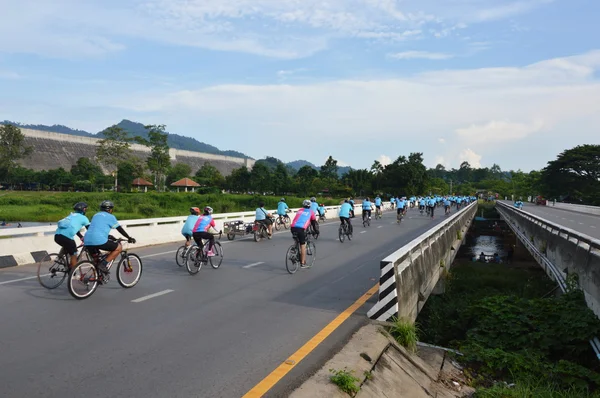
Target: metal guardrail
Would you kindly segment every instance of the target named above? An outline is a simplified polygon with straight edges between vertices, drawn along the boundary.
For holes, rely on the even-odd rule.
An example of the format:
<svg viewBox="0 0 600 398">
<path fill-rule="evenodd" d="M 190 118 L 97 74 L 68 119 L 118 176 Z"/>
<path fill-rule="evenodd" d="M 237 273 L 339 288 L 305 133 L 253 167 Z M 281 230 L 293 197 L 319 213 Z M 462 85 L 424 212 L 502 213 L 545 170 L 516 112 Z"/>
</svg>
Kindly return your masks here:
<svg viewBox="0 0 600 398">
<path fill-rule="evenodd" d="M 547 220 L 522 210 L 501 202 L 497 202 L 497 210 L 507 222 L 509 226 L 526 246 L 539 264 L 545 268 L 546 273 L 550 271 L 563 293 L 567 292 L 567 282 L 564 273 L 545 256 L 525 234 L 521 231 L 513 217 L 519 217 L 540 226 L 552 234 L 565 238 L 568 241 L 575 243 L 580 247 L 580 243 L 584 243 L 587 247 L 588 255 L 592 249 L 600 250 L 600 240 L 591 237 Z M 600 341 L 597 337 L 593 337 L 589 342 L 596 355 L 597 359 L 600 360 Z"/>
</svg>

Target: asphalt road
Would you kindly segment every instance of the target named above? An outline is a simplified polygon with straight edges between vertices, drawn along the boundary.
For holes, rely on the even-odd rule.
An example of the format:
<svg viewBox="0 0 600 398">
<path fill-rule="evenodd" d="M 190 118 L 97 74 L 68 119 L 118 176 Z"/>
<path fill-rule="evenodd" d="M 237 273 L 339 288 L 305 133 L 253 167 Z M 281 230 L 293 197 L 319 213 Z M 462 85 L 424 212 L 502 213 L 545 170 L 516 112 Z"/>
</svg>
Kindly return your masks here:
<svg viewBox="0 0 600 398">
<path fill-rule="evenodd" d="M 595 238 L 600 239 L 600 216 L 586 214 L 557 208 L 551 206 L 544 206 L 527 203 L 525 203 L 523 209 L 525 211 L 552 222 L 582 233 Z M 505 202 L 510 204 L 513 202 Z"/>
<path fill-rule="evenodd" d="M 248 238 L 231 242 L 223 239 L 225 258 L 220 269 L 204 268 L 195 277 L 176 265 L 174 259 L 176 244 L 161 245 L 135 250 L 144 261 L 144 272 L 138 285 L 131 289 L 121 289 L 114 276 L 108 285 L 100 286 L 91 298 L 79 302 L 70 297 L 65 284 L 53 291 L 46 290 L 37 284 L 34 265 L 0 270 L 0 397 L 132 397 L 241 397 L 378 281 L 380 260 L 444 219 L 439 211 L 433 221 L 412 209 L 401 225 L 395 224 L 395 213 L 387 212 L 382 220 L 375 221 L 366 229 L 355 222 L 354 241 L 341 244 L 337 239 L 338 221 L 329 221 L 321 227 L 321 236 L 317 242 L 317 259 L 314 267 L 291 275 L 286 272 L 284 261 L 286 249 L 292 243 L 290 231 L 276 234 L 272 240 L 257 243 Z M 280 397 L 286 395 L 322 366 L 366 320 L 365 313 L 374 304 L 374 296 L 274 387 L 266 396 Z M 166 290 L 171 292 L 140 302 L 131 301 Z M 135 236 L 142 243 L 144 236 Z"/>
</svg>

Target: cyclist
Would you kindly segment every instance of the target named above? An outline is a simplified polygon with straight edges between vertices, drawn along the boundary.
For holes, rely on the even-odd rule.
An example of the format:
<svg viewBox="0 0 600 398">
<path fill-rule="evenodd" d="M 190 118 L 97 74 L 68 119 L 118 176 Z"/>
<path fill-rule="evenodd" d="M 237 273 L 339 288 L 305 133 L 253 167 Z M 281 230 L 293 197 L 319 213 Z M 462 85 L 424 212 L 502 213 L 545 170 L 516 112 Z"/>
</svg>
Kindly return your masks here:
<svg viewBox="0 0 600 398">
<path fill-rule="evenodd" d="M 396 200 L 394 196 L 393 195 L 390 199 L 391 208 L 393 211 L 394 207 L 394 206 L 396 202 Z"/>
<path fill-rule="evenodd" d="M 181 231 L 182 235 L 186 238 L 185 246 L 188 247 L 191 245 L 191 241 L 193 233 L 193 228 L 197 221 L 199 216 L 200 211 L 198 207 L 190 207 L 190 216 L 188 216 Z"/>
<path fill-rule="evenodd" d="M 365 220 L 365 216 L 368 216 L 369 219 L 371 219 L 371 213 L 373 205 L 368 196 L 364 201 L 363 199 L 362 208 L 362 217 L 363 221 Z"/>
<path fill-rule="evenodd" d="M 378 194 L 375 199 L 375 203 L 376 213 L 377 213 L 381 214 L 382 212 L 381 211 L 382 201 Z"/>
<path fill-rule="evenodd" d="M 201 240 L 204 239 L 209 241 L 209 245 L 207 251 L 207 255 L 210 257 L 214 256 L 213 248 L 214 244 L 214 235 L 209 232 L 210 228 L 215 228 L 216 226 L 214 219 L 212 217 L 213 209 L 208 206 L 204 208 L 202 216 L 199 216 L 194 225 L 192 231 L 193 232 L 192 236 L 197 245 L 200 247 L 202 246 Z"/>
<path fill-rule="evenodd" d="M 319 214 L 318 213 L 319 204 L 316 202 L 316 198 L 315 197 L 311 197 L 310 201 L 311 203 L 310 208 L 315 214 Z"/>
<path fill-rule="evenodd" d="M 339 209 L 339 213 L 338 215 L 340 219 L 342 226 L 344 223 L 348 223 L 349 233 L 352 234 L 353 229 L 350 221 L 351 207 L 348 200 L 346 199 Z"/>
<path fill-rule="evenodd" d="M 280 202 L 278 204 L 277 211 L 277 215 L 283 218 L 289 218 L 288 214 L 287 213 L 289 209 L 289 208 L 286 202 L 285 203 L 285 198 L 281 198 Z"/>
<path fill-rule="evenodd" d="M 101 250 L 110 252 L 106 257 L 97 267 L 100 271 L 106 274 L 109 272 L 107 265 L 117 257 L 122 252 L 122 245 L 118 242 L 110 235 L 110 231 L 116 228 L 119 233 L 128 239 L 128 243 L 136 243 L 136 240 L 128 235 L 113 214 L 114 208 L 113 202 L 106 200 L 100 204 L 100 211 L 93 216 L 84 240 L 84 244 L 86 248 L 92 251 L 96 251 Z"/>
<path fill-rule="evenodd" d="M 433 220 L 434 215 L 434 211 L 436 206 L 436 202 L 435 198 L 431 197 L 429 200 L 428 204 L 430 209 L 430 215 Z"/>
<path fill-rule="evenodd" d="M 349 199 L 349 203 L 351 206 L 351 210 L 350 215 L 351 213 L 351 218 L 354 218 L 355 216 L 354 211 L 354 207 L 355 203 L 352 197 Z"/>
<path fill-rule="evenodd" d="M 259 206 L 256 210 L 255 218 L 255 222 L 262 224 L 266 226 L 268 230 L 268 238 L 271 239 L 272 235 L 273 222 L 272 219 L 273 216 L 264 209 L 265 204 L 263 201 L 259 202 Z"/>
<path fill-rule="evenodd" d="M 396 201 L 397 215 L 400 216 L 400 215 L 405 213 L 406 207 L 406 201 L 402 198 L 399 195 L 396 199 Z"/>
<path fill-rule="evenodd" d="M 324 204 L 319 204 L 318 210 L 318 214 L 320 217 L 324 217 L 326 212 L 326 210 Z"/>
<path fill-rule="evenodd" d="M 301 247 L 301 266 L 302 268 L 306 267 L 306 230 L 310 224 L 316 232 L 318 230 L 318 225 L 315 214 L 311 209 L 312 202 L 308 200 L 303 200 L 303 208 L 298 211 L 291 225 L 291 229 L 292 235 L 296 237 Z"/>
<path fill-rule="evenodd" d="M 445 210 L 445 214 L 450 214 L 451 210 L 450 208 L 451 206 L 450 201 L 448 197 L 444 197 L 443 201 Z"/>
<path fill-rule="evenodd" d="M 83 242 L 84 238 L 80 231 L 84 227 L 89 226 L 90 222 L 88 218 L 85 215 L 88 205 L 84 202 L 79 202 L 74 205 L 72 213 L 58 222 L 58 227 L 55 233 L 54 240 L 64 251 L 66 253 L 70 255 L 70 267 L 72 268 L 76 266 L 77 262 L 77 246 L 73 236 L 77 235 Z"/>
</svg>

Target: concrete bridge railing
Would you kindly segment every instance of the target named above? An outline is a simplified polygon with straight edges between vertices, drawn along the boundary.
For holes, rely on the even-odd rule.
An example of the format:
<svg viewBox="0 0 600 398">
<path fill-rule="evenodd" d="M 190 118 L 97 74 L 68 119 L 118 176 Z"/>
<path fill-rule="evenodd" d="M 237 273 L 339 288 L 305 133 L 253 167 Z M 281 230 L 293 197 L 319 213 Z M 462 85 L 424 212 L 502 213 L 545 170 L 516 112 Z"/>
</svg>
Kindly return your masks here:
<svg viewBox="0 0 600 398">
<path fill-rule="evenodd" d="M 469 227 L 477 212 L 477 202 L 473 202 L 426 232 L 381 261 L 380 265 L 381 271 L 378 301 L 368 313 L 369 318 L 382 321 L 386 321 L 393 317 L 405 318 L 414 321 L 443 274 L 445 269 L 449 268 L 456 255 L 458 249 L 464 240 Z"/>
<path fill-rule="evenodd" d="M 59 247 L 54 241 L 54 234 L 56 230 L 56 225 L 47 226 L 4 229 L 0 230 L 0 268 L 34 263 L 41 260 L 47 253 L 58 252 Z M 128 220 L 120 220 L 120 223 L 130 235 L 136 238 L 138 244 L 130 246 L 131 248 L 183 241 L 181 230 L 187 216 L 176 217 Z M 233 220 L 242 220 L 247 223 L 255 220 L 255 211 L 213 214 L 218 230 L 222 230 L 225 222 Z M 337 218 L 339 206 L 326 206 L 327 211 L 326 215 L 329 220 Z M 362 208 L 358 203 L 355 207 L 355 216 L 362 215 Z M 292 209 L 291 218 L 298 211 Z M 384 209 L 389 209 L 389 203 L 384 205 Z M 276 210 L 271 210 L 271 214 L 276 214 Z M 112 234 L 118 236 L 118 231 Z M 81 233 L 86 233 L 84 228 Z"/>
<path fill-rule="evenodd" d="M 570 204 L 557 202 L 555 203 L 551 201 L 547 201 L 547 206 L 567 210 L 573 211 L 586 214 L 595 215 L 600 215 L 600 207 L 596 206 L 580 205 L 574 204 Z"/>
<path fill-rule="evenodd" d="M 545 270 L 549 277 L 556 281 L 563 291 L 567 291 L 567 278 L 569 274 L 577 276 L 577 280 L 584 293 L 588 305 L 600 318 L 600 240 L 554 223 L 537 216 L 504 203 L 498 202 L 497 207 L 498 211 L 535 259 Z"/>
</svg>

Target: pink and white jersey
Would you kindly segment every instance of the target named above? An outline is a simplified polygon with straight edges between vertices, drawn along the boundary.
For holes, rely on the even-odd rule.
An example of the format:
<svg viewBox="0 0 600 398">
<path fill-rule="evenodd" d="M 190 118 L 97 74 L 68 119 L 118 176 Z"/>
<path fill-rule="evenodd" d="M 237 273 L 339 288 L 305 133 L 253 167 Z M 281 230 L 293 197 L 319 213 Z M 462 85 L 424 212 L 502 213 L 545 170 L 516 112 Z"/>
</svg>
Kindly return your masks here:
<svg viewBox="0 0 600 398">
<path fill-rule="evenodd" d="M 306 229 L 311 221 L 316 221 L 316 217 L 314 212 L 310 209 L 301 209 L 296 215 L 290 227 L 294 227 Z"/>
</svg>

